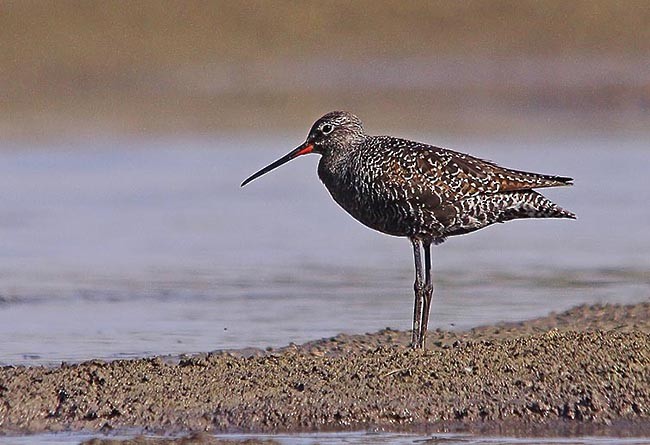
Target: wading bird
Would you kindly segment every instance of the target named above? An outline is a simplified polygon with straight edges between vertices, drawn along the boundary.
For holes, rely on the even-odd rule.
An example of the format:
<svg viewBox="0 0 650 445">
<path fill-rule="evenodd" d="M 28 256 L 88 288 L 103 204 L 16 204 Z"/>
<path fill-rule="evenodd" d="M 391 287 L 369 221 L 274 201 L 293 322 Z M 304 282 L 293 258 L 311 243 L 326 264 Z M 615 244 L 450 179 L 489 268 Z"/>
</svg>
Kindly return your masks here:
<svg viewBox="0 0 650 445">
<path fill-rule="evenodd" d="M 389 136 L 372 136 L 365 133 L 362 123 L 355 115 L 344 111 L 334 111 L 323 116 L 314 123 L 304 143 L 286 155 L 255 173 L 243 182 L 241 186 L 301 155 L 312 153 L 321 155 L 318 167 L 318 175 L 335 201 L 353 217 L 368 227 L 390 235 L 408 237 L 412 244 L 415 264 L 415 297 L 411 347 L 424 348 L 433 289 L 431 273 L 431 244 L 440 244 L 448 237 L 472 232 L 493 224 L 521 218 L 575 218 L 574 214 L 561 208 L 534 190 L 538 188 L 571 185 L 572 178 L 539 174 L 503 168 L 491 162 L 447 149 Z"/>
</svg>

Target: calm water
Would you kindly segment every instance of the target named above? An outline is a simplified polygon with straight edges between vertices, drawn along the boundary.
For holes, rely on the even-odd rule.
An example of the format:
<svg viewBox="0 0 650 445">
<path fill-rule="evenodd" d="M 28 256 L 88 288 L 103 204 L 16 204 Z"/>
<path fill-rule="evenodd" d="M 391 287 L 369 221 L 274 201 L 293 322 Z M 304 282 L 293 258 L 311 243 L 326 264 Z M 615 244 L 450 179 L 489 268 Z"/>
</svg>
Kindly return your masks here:
<svg viewBox="0 0 650 445">
<path fill-rule="evenodd" d="M 402 445 L 533 445 L 539 444 L 548 445 L 646 445 L 650 443 L 650 438 L 631 438 L 587 437 L 565 438 L 520 438 L 498 437 L 480 437 L 468 435 L 446 433 L 431 435 L 424 435 L 389 433 L 353 432 L 351 433 L 334 433 L 262 435 L 220 435 L 216 437 L 226 439 L 245 440 L 251 438 L 265 439 L 272 440 L 283 445 L 358 445 L 379 444 Z M 56 434 L 41 434 L 33 436 L 13 437 L 0 437 L 0 443 L 15 445 L 32 445 L 36 443 L 51 445 L 72 445 L 101 435 L 82 433 L 58 433 Z M 116 438 L 126 438 L 132 436 L 116 436 Z"/>
<path fill-rule="evenodd" d="M 26 150 L 22 147 L 3 147 L 0 157 L 0 364 L 33 364 L 185 353 L 226 348 L 279 346 L 347 332 L 362 333 L 389 327 L 408 330 L 412 313 L 412 261 L 409 241 L 378 234 L 356 223 L 334 203 L 316 177 L 317 156 L 305 156 L 240 190 L 240 180 L 299 144 L 299 137 L 90 142 Z M 545 194 L 579 215 L 579 220 L 516 221 L 453 239 L 433 250 L 436 288 L 432 310 L 432 328 L 464 328 L 502 320 L 520 320 L 562 310 L 581 303 L 631 303 L 650 298 L 650 178 L 650 150 L 645 140 L 555 140 L 542 143 L 436 139 L 430 135 L 418 138 L 460 149 L 511 167 L 576 177 L 574 188 L 547 190 Z"/>
</svg>

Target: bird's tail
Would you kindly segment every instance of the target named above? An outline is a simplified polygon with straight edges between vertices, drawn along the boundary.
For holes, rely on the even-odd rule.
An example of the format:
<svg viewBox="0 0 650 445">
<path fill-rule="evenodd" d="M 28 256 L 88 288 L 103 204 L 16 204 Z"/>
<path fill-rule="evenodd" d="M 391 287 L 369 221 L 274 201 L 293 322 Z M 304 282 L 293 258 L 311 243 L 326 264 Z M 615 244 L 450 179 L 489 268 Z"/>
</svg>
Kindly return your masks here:
<svg viewBox="0 0 650 445">
<path fill-rule="evenodd" d="M 534 218 L 562 218 L 577 219 L 575 214 L 560 207 L 536 191 L 531 190 L 479 195 L 454 203 L 456 217 L 453 223 L 448 226 L 442 238 L 450 236 L 463 234 L 472 232 L 496 223 L 500 223 L 515 219 Z"/>
<path fill-rule="evenodd" d="M 501 200 L 501 211 L 497 222 L 503 222 L 514 219 L 527 218 L 562 218 L 577 219 L 575 214 L 557 205 L 536 191 L 528 190 L 530 191 L 513 192 L 509 192 L 493 195 L 496 200 Z"/>
</svg>

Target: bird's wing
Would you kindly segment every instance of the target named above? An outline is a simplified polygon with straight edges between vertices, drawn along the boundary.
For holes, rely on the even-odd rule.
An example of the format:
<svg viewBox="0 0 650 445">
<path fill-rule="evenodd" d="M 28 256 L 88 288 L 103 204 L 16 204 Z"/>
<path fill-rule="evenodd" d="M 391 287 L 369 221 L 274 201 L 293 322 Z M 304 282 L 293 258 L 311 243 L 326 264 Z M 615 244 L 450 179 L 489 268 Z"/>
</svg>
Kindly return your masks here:
<svg viewBox="0 0 650 445">
<path fill-rule="evenodd" d="M 546 175 L 503 168 L 493 162 L 465 154 L 412 141 L 385 136 L 375 137 L 374 147 L 382 147 L 379 151 L 373 153 L 381 167 L 377 169 L 373 180 L 381 184 L 376 193 L 387 195 L 381 198 L 387 201 L 404 201 L 431 209 L 439 208 L 440 212 L 448 204 L 479 195 L 529 190 L 539 188 L 571 185 L 572 178 Z"/>
<path fill-rule="evenodd" d="M 539 174 L 535 173 L 503 168 L 492 162 L 474 157 L 469 155 L 442 148 L 421 145 L 420 149 L 414 147 L 416 154 L 416 163 L 418 172 L 429 180 L 434 189 L 440 191 L 446 197 L 462 198 L 482 194 L 490 194 L 502 192 L 530 190 L 538 188 L 562 186 L 571 184 L 572 178 Z"/>
</svg>

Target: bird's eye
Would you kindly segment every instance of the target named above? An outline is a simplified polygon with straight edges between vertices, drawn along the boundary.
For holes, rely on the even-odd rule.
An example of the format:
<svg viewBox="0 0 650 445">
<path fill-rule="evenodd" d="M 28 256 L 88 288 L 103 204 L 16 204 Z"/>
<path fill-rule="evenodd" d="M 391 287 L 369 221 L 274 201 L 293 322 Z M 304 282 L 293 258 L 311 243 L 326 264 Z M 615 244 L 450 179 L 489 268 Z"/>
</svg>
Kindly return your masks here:
<svg viewBox="0 0 650 445">
<path fill-rule="evenodd" d="M 327 135 L 333 131 L 333 126 L 329 124 L 324 124 L 321 128 L 321 130 L 322 134 Z"/>
</svg>

